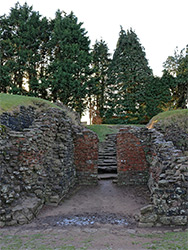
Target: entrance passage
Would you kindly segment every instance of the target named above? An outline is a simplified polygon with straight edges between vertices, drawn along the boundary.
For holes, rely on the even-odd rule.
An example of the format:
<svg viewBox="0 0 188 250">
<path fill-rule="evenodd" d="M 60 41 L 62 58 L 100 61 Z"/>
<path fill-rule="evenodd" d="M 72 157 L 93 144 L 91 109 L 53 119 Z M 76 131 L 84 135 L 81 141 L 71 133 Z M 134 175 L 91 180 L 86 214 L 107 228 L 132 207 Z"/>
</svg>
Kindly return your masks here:
<svg viewBox="0 0 188 250">
<path fill-rule="evenodd" d="M 116 134 L 107 134 L 104 142 L 100 142 L 99 145 L 98 167 L 99 180 L 100 179 L 116 179 L 117 177 L 117 166 L 116 147 Z"/>
</svg>

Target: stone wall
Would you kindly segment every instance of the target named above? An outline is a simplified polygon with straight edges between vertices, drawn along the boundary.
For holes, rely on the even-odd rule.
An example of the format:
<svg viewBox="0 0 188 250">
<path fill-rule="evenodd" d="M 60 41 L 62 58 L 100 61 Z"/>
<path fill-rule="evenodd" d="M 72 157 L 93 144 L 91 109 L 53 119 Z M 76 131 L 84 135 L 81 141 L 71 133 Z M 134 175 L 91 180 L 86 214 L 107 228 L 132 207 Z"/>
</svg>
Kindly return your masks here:
<svg viewBox="0 0 188 250">
<path fill-rule="evenodd" d="M 175 146 L 179 149 L 185 154 L 188 155 L 188 119 L 186 115 L 184 116 L 186 117 L 179 117 L 175 118 L 175 116 L 173 123 L 170 123 L 167 118 L 163 121 L 160 121 L 154 124 L 154 128 L 158 131 L 162 133 L 164 136 L 165 140 L 170 141 L 172 141 Z M 173 120 L 170 116 L 169 120 Z"/>
<path fill-rule="evenodd" d="M 97 135 L 93 132 L 89 130 L 84 130 L 83 132 L 78 135 L 75 139 L 74 143 L 75 147 L 74 156 L 74 161 L 76 166 L 76 170 L 79 184 L 94 185 L 98 184 L 98 139 Z"/>
<path fill-rule="evenodd" d="M 147 128 L 130 127 L 121 130 L 117 135 L 117 151 L 118 173 L 118 184 L 122 185 L 123 184 L 128 185 L 147 184 L 151 193 L 151 203 L 147 206 L 141 209 L 141 214 L 139 224 L 140 227 L 162 226 L 184 226 L 188 224 L 188 157 L 184 155 L 182 151 L 174 146 L 173 141 L 165 141 L 165 135 L 154 129 L 148 130 Z"/>
<path fill-rule="evenodd" d="M 148 183 L 149 171 L 149 167 L 148 163 L 146 159 L 146 155 L 150 149 L 148 149 L 147 130 L 144 128 L 132 127 L 128 127 L 124 129 L 120 129 L 119 133 L 117 133 L 117 162 L 118 184 L 121 185 L 139 185 Z"/>
<path fill-rule="evenodd" d="M 21 106 L 20 109 L 15 110 L 11 113 L 5 112 L 1 115 L 0 116 L 0 124 L 4 125 L 15 131 L 21 131 L 25 128 L 27 128 L 32 125 L 33 120 L 34 122 L 35 114 L 35 110 L 37 109 L 31 106 L 30 106 L 26 108 L 25 106 Z"/>
<path fill-rule="evenodd" d="M 150 165 L 150 177 L 148 183 L 150 189 L 151 195 L 151 204 L 141 209 L 141 214 L 139 226 L 143 227 L 148 226 L 159 226 L 163 225 L 172 226 L 180 226 L 187 225 L 188 221 L 188 157 L 184 156 L 180 150 L 176 149 L 171 141 L 166 141 L 163 134 L 155 130 L 148 130 L 148 136 L 150 137 L 151 145 L 151 153 L 149 161 Z"/>
<path fill-rule="evenodd" d="M 10 123 L 5 126 L 0 126 L 0 200 L 0 226 L 8 225 L 23 224 L 28 222 L 37 215 L 44 203 L 49 204 L 58 204 L 61 200 L 78 181 L 83 184 L 96 180 L 96 176 L 90 177 L 90 173 L 81 175 L 80 172 L 84 173 L 88 167 L 89 171 L 93 168 L 97 169 L 91 164 L 97 157 L 96 152 L 94 155 L 92 150 L 97 147 L 97 137 L 92 131 L 85 131 L 83 127 L 78 126 L 78 122 L 73 123 L 63 110 L 55 108 L 51 108 L 39 112 L 35 111 L 33 120 L 29 128 L 16 129 L 14 131 L 12 126 L 8 127 Z M 79 155 L 84 147 L 86 152 L 87 147 L 91 147 L 86 156 L 82 161 L 84 171 L 82 171 L 80 164 L 75 160 L 79 157 L 74 158 L 75 150 Z M 24 124 L 25 116 L 19 116 L 21 123 Z M 8 115 L 3 115 L 0 120 L 3 121 L 3 117 L 8 117 Z M 80 137 L 84 138 L 79 143 Z M 78 176 L 76 170 L 76 169 L 78 169 Z"/>
<path fill-rule="evenodd" d="M 22 224 L 27 223 L 34 218 L 41 209 L 45 203 L 52 204 L 58 204 L 61 200 L 77 183 L 82 184 L 97 184 L 98 139 L 96 134 L 80 126 L 77 117 L 72 115 L 67 116 L 65 109 L 51 108 L 39 111 L 30 107 L 25 109 L 21 108 L 20 115 L 17 110 L 17 115 L 4 114 L 0 116 L 2 125 L 0 125 L 0 226 Z M 166 141 L 164 135 L 155 130 L 149 130 L 146 128 L 129 127 L 121 130 L 117 135 L 118 185 L 127 185 L 148 184 L 151 194 L 151 203 L 147 206 L 141 209 L 140 226 L 183 225 L 187 225 L 188 219 L 188 157 L 183 154 L 182 151 L 177 149 L 171 141 Z M 23 110 L 25 110 L 25 116 Z"/>
</svg>

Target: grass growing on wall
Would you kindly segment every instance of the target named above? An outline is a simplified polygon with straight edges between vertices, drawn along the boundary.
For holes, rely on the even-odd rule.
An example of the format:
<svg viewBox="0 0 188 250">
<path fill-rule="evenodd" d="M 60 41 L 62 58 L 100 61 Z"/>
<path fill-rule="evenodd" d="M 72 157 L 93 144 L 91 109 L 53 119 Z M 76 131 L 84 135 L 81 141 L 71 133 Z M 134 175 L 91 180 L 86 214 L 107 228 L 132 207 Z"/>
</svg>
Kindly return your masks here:
<svg viewBox="0 0 188 250">
<path fill-rule="evenodd" d="M 164 125 L 171 125 L 179 123 L 182 126 L 187 126 L 186 122 L 188 122 L 188 109 L 178 109 L 176 110 L 168 111 L 160 113 L 152 118 L 149 123 L 147 127 L 151 128 L 156 126 L 154 125 L 158 123 L 160 123 L 159 122 Z"/>
<path fill-rule="evenodd" d="M 54 107 L 59 108 L 54 104 L 46 100 L 45 100 L 38 98 L 25 96 L 17 95 L 13 95 L 0 93 L 0 114 L 7 111 L 11 112 L 12 111 L 17 107 L 20 106 L 30 106 L 28 105 L 34 106 L 37 104 L 43 104 L 47 106 L 45 107 Z"/>
</svg>

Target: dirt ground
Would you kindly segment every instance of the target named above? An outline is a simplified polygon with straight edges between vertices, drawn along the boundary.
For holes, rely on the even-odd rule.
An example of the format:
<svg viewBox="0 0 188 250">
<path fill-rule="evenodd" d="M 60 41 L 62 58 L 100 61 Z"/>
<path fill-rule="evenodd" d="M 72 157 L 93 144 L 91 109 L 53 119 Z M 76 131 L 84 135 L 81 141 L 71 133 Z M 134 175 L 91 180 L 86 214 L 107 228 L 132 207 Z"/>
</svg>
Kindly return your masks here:
<svg viewBox="0 0 188 250">
<path fill-rule="evenodd" d="M 27 225 L 22 225 L 15 227 L 6 227 L 1 230 L 1 237 L 8 235 L 18 236 L 21 237 L 27 235 L 35 235 L 37 241 L 52 247 L 53 248 L 40 248 L 36 246 L 32 248 L 27 247 L 22 249 L 79 249 L 102 250 L 106 249 L 123 250 L 134 250 L 149 249 L 144 247 L 144 243 L 151 241 L 151 237 L 142 237 L 143 235 L 162 234 L 172 229 L 160 228 L 138 228 L 137 223 L 140 208 L 148 204 L 149 202 L 149 192 L 147 187 L 124 187 L 126 186 L 119 187 L 110 180 L 101 180 L 98 186 L 84 186 L 79 188 L 68 198 L 64 199 L 62 203 L 57 207 L 51 206 L 45 206 L 39 214 L 36 219 Z M 63 248 L 54 247 L 63 244 Z"/>
</svg>

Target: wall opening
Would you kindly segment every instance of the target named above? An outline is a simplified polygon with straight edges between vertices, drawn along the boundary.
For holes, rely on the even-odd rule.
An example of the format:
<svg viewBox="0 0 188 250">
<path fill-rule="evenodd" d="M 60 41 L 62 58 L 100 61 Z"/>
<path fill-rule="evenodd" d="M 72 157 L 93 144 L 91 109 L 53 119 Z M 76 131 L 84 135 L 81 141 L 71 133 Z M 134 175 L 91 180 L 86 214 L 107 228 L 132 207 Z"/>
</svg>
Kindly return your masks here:
<svg viewBox="0 0 188 250">
<path fill-rule="evenodd" d="M 116 144 L 117 140 L 116 139 L 116 134 L 107 134 L 104 142 L 100 142 L 99 145 L 98 167 L 99 180 L 100 179 L 116 179 L 117 177 L 117 163 Z"/>
</svg>

